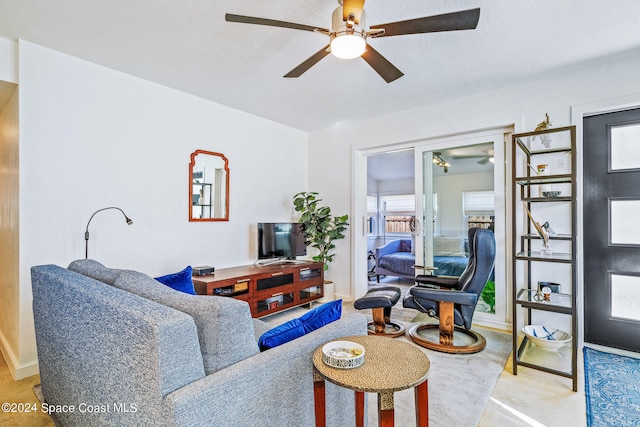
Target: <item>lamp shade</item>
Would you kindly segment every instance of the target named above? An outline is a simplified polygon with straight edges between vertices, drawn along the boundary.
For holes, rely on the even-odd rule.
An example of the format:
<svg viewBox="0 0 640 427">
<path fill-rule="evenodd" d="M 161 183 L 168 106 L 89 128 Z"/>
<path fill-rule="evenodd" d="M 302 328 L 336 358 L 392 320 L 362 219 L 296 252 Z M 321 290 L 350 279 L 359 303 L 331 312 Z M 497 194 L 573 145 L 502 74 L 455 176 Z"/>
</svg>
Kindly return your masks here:
<svg viewBox="0 0 640 427">
<path fill-rule="evenodd" d="M 337 33 L 331 42 L 331 53 L 335 56 L 342 59 L 352 59 L 360 56 L 366 51 L 366 42 L 362 35 L 356 32 L 351 34 L 343 33 Z"/>
</svg>

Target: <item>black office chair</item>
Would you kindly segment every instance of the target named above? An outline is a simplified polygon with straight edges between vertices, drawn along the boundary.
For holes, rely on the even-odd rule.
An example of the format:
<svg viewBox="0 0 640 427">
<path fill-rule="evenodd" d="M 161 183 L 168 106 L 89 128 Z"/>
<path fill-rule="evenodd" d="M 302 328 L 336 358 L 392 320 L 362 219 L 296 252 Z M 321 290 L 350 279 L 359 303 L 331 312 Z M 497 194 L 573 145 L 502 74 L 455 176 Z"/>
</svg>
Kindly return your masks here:
<svg viewBox="0 0 640 427">
<path fill-rule="evenodd" d="M 449 288 L 447 289 L 428 288 L 421 284 L 412 286 L 407 293 L 403 302 L 403 307 L 416 309 L 440 320 L 438 324 L 426 324 L 416 326 L 410 330 L 409 334 L 412 340 L 417 344 L 433 350 L 451 353 L 474 353 L 483 350 L 486 345 L 485 338 L 470 329 L 476 305 L 482 291 L 493 270 L 495 258 L 495 239 L 492 231 L 483 229 L 473 228 L 469 231 L 470 256 L 468 265 L 460 278 L 455 280 L 449 278 L 441 283 L 429 283 Z M 454 332 L 459 332 L 471 337 L 472 342 L 457 346 L 454 342 Z M 435 328 L 439 329 L 439 341 L 434 341 L 419 332 Z"/>
</svg>

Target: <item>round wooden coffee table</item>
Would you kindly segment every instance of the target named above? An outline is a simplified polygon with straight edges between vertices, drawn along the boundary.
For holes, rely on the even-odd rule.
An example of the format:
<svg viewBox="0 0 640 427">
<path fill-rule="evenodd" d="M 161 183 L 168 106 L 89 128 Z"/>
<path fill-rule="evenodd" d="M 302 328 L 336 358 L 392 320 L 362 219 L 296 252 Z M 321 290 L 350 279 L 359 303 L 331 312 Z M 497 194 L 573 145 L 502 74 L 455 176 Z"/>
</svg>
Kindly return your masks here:
<svg viewBox="0 0 640 427">
<path fill-rule="evenodd" d="M 379 426 L 394 426 L 394 392 L 413 387 L 415 389 L 416 419 L 418 426 L 428 426 L 428 376 L 430 368 L 430 361 L 424 352 L 412 344 L 383 336 L 351 336 L 338 339 L 359 343 L 365 348 L 365 363 L 354 369 L 339 369 L 326 365 L 322 360 L 322 346 L 316 349 L 313 355 L 314 371 L 314 399 L 316 418 L 316 426 L 325 426 L 326 421 L 324 380 L 355 391 L 356 403 L 356 426 L 364 426 L 364 392 L 378 393 Z"/>
</svg>

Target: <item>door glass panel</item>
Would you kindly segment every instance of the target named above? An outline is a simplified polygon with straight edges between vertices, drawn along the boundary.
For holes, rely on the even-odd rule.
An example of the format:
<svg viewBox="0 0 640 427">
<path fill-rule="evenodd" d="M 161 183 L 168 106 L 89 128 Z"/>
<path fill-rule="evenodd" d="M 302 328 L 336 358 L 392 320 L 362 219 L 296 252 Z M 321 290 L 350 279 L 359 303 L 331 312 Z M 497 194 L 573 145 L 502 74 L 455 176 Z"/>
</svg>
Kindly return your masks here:
<svg viewBox="0 0 640 427">
<path fill-rule="evenodd" d="M 635 276 L 611 274 L 611 313 L 612 317 L 634 320 L 640 321 L 640 276 Z"/>
<path fill-rule="evenodd" d="M 610 200 L 610 244 L 615 245 L 640 245 L 640 213 L 640 200 Z"/>
<path fill-rule="evenodd" d="M 423 151 L 422 158 L 422 199 L 424 232 L 422 236 L 424 265 L 437 268 L 433 274 L 448 276 L 460 276 L 467 264 L 469 255 L 467 238 L 469 227 L 479 227 L 494 230 L 495 197 L 494 192 L 494 143 L 489 141 L 479 144 L 451 147 L 435 151 Z M 495 275 L 493 273 L 478 302 L 476 311 L 485 313 L 496 314 L 496 304 Z M 471 203 L 472 199 L 481 203 Z"/>
<path fill-rule="evenodd" d="M 636 169 L 640 168 L 640 124 L 632 124 L 634 125 L 615 126 L 611 127 L 610 134 L 610 170 Z"/>
</svg>

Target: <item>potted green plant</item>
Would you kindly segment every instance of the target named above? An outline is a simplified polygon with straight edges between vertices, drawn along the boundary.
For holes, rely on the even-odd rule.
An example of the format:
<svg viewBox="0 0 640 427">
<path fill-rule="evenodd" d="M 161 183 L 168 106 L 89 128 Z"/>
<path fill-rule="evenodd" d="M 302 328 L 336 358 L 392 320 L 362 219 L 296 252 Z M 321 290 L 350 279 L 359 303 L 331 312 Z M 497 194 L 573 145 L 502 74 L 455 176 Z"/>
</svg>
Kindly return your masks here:
<svg viewBox="0 0 640 427">
<path fill-rule="evenodd" d="M 489 280 L 485 285 L 481 294 L 481 298 L 489 307 L 490 312 L 495 312 L 495 282 Z"/>
<path fill-rule="evenodd" d="M 335 254 L 332 250 L 335 248 L 334 241 L 345 237 L 345 232 L 348 226 L 348 215 L 336 216 L 332 216 L 331 207 L 319 205 L 322 200 L 318 198 L 318 192 L 300 192 L 293 196 L 294 209 L 298 212 L 302 212 L 299 221 L 302 225 L 305 236 L 305 244 L 318 250 L 318 254 L 312 257 L 313 260 L 323 263 L 325 272 L 329 267 Z"/>
</svg>

